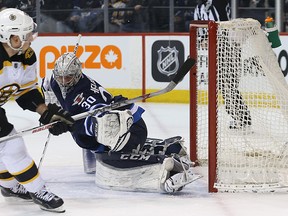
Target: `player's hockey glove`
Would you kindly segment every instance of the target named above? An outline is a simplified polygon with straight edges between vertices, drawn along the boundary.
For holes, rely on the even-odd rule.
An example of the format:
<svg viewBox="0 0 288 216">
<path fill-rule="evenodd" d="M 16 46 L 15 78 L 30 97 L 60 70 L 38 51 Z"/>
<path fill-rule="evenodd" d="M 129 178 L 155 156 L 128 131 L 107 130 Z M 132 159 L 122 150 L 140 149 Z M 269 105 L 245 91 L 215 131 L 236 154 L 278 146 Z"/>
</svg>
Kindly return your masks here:
<svg viewBox="0 0 288 216">
<path fill-rule="evenodd" d="M 126 97 L 121 96 L 123 95 L 116 95 L 118 96 L 114 96 L 112 100 L 112 103 L 115 103 L 123 101 L 129 99 Z M 123 110 L 130 109 L 131 105 L 132 104 L 127 104 L 129 105 L 126 105 L 122 107 L 118 108 L 118 110 Z"/>
<path fill-rule="evenodd" d="M 48 104 L 48 109 L 42 114 L 40 120 L 39 118 L 40 123 L 45 124 L 47 124 L 56 121 L 60 121 L 56 123 L 48 130 L 52 133 L 52 134 L 57 136 L 68 131 L 72 131 L 73 129 L 74 120 L 73 119 L 69 113 L 56 105 L 57 104 Z"/>
</svg>

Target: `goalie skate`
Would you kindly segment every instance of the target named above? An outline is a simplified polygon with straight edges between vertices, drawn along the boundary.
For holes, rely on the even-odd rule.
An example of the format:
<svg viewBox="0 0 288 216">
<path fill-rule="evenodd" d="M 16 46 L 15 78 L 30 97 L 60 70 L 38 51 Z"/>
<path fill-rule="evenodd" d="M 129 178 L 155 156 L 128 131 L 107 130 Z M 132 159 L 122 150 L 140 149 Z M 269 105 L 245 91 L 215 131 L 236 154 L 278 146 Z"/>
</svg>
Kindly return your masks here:
<svg viewBox="0 0 288 216">
<path fill-rule="evenodd" d="M 189 170 L 179 173 L 176 174 L 167 179 L 164 184 L 164 188 L 167 193 L 172 193 L 180 191 L 184 188 L 183 187 L 201 178 L 202 178 L 202 176 L 197 174 L 193 174 L 191 168 Z"/>
</svg>

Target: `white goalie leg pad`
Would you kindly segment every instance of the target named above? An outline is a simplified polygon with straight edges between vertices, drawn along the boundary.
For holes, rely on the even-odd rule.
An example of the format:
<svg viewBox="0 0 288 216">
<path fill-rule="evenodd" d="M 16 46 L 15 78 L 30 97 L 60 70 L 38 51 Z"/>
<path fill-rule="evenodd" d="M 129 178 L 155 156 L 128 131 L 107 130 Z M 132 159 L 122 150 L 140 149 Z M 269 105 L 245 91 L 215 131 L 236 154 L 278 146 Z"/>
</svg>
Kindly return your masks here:
<svg viewBox="0 0 288 216">
<path fill-rule="evenodd" d="M 96 116 L 97 125 L 95 129 L 95 131 L 96 137 L 98 142 L 111 148 L 112 151 L 118 151 L 122 149 L 125 145 L 129 139 L 130 135 L 128 132 L 133 123 L 133 118 L 132 114 L 130 110 L 118 111 L 119 110 L 115 111 L 111 111 L 106 113 L 102 116 Z"/>
<path fill-rule="evenodd" d="M 110 189 L 124 191 L 130 191 L 153 192 L 164 192 L 162 186 L 165 182 L 168 177 L 169 179 L 169 174 L 172 169 L 174 164 L 172 158 L 165 158 L 162 164 L 160 163 L 142 166 L 131 168 L 116 168 L 106 164 L 101 161 L 97 160 L 96 173 L 96 177 L 95 182 L 98 187 L 106 189 Z"/>
</svg>

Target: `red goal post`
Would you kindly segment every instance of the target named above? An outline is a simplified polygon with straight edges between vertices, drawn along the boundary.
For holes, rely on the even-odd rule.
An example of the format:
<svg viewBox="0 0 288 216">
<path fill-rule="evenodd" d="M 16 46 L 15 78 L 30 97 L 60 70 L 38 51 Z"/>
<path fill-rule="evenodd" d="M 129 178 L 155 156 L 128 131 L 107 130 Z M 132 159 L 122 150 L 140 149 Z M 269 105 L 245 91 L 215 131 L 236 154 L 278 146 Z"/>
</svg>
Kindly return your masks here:
<svg viewBox="0 0 288 216">
<path fill-rule="evenodd" d="M 190 158 L 198 165 L 208 167 L 208 183 L 210 192 L 225 191 L 273 191 L 280 188 L 285 188 L 288 184 L 288 102 L 288 88 L 275 54 L 272 49 L 266 35 L 258 21 L 248 18 L 222 22 L 206 21 L 193 21 L 190 26 L 190 57 L 197 60 L 197 66 L 193 68 L 190 74 Z"/>
</svg>

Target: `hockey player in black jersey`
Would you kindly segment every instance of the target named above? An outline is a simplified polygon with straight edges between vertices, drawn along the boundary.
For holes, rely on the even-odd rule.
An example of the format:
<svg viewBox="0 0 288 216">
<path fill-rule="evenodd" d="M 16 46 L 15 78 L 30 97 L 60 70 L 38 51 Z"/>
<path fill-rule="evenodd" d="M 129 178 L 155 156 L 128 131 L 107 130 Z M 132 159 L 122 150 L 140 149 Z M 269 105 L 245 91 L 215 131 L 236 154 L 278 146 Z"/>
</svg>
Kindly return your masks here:
<svg viewBox="0 0 288 216">
<path fill-rule="evenodd" d="M 90 116 L 75 122 L 74 129 L 71 133 L 75 141 L 80 147 L 84 149 L 84 165 L 88 166 L 87 172 L 92 172 L 96 170 L 96 183 L 99 187 L 116 189 L 121 190 L 136 190 L 153 191 L 174 192 L 180 190 L 187 184 L 201 177 L 192 173 L 187 161 L 188 157 L 183 145 L 183 140 L 179 137 L 175 137 L 169 140 L 147 139 L 147 128 L 142 116 L 144 109 L 136 104 L 130 104 L 115 110 L 105 112 L 95 116 Z M 127 99 L 119 95 L 114 97 L 102 86 L 94 80 L 82 73 L 81 63 L 74 53 L 65 53 L 56 60 L 52 76 L 49 82 L 46 80 L 43 87 L 45 95 L 52 95 L 47 90 L 52 89 L 55 94 L 58 101 L 62 107 L 72 115 L 81 113 L 122 100 Z M 97 161 L 97 165 L 95 169 L 95 157 Z M 181 157 L 185 155 L 186 162 Z"/>
<path fill-rule="evenodd" d="M 46 106 L 43 96 L 38 89 L 36 67 L 36 56 L 30 45 L 35 38 L 36 33 L 35 31 L 36 25 L 31 17 L 17 9 L 10 8 L 0 11 L 0 94 L 0 137 L 4 137 L 15 133 L 14 127 L 8 120 L 5 110 L 2 106 L 13 96 L 19 106 L 24 109 L 39 113 L 41 117 L 39 121 L 44 124 L 54 121 L 61 120 L 50 129 L 51 134 L 59 134 L 68 131 L 73 124 L 74 121 L 69 114 L 59 107 L 51 104 Z M 30 200 L 41 206 L 41 209 L 54 212 L 64 212 L 63 201 L 60 197 L 49 191 L 45 184 L 34 161 L 29 155 L 27 151 L 22 137 L 18 137 L 0 142 L 0 186 L 1 194 L 7 198 L 14 198 Z"/>
</svg>

